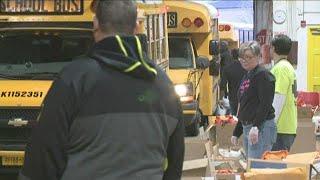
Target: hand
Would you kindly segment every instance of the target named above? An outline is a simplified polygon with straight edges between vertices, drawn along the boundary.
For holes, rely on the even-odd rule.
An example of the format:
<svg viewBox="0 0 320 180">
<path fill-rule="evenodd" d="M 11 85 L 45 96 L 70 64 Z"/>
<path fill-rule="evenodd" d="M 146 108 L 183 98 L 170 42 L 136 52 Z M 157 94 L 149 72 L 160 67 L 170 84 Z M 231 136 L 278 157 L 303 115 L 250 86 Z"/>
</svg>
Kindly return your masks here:
<svg viewBox="0 0 320 180">
<path fill-rule="evenodd" d="M 238 137 L 234 136 L 232 136 L 231 139 L 231 143 L 235 146 L 237 146 L 239 144 L 238 141 Z"/>
<path fill-rule="evenodd" d="M 250 129 L 249 136 L 248 138 L 251 143 L 254 144 L 258 143 L 258 137 L 259 139 L 258 135 L 259 137 L 259 131 L 257 127 L 255 127 L 257 126 L 253 127 Z"/>
</svg>

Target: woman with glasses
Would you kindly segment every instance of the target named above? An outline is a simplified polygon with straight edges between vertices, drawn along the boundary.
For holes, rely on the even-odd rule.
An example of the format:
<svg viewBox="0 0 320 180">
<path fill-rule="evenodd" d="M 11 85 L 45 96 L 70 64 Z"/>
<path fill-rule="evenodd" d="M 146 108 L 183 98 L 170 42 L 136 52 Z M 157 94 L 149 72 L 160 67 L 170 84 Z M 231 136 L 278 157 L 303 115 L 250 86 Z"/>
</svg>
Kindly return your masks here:
<svg viewBox="0 0 320 180">
<path fill-rule="evenodd" d="M 241 66 L 247 71 L 240 84 L 238 92 L 238 111 L 237 115 L 239 120 L 237 126 L 235 127 L 231 141 L 234 145 L 238 144 L 238 139 L 243 133 L 243 146 L 247 156 L 247 158 L 260 158 L 265 151 L 270 151 L 276 139 L 276 126 L 274 120 L 274 109 L 272 105 L 275 89 L 275 78 L 270 72 L 263 67 L 259 65 L 259 59 L 261 58 L 259 42 L 251 41 L 241 45 L 239 50 Z"/>
</svg>

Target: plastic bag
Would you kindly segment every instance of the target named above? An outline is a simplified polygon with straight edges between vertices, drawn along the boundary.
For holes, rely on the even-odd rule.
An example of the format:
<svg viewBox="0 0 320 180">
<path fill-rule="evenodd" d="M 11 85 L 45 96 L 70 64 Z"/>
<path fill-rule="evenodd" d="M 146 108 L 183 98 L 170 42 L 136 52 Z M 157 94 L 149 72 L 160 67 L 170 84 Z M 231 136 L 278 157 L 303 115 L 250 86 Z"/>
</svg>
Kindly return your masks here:
<svg viewBox="0 0 320 180">
<path fill-rule="evenodd" d="M 223 116 L 227 114 L 227 110 L 223 105 L 219 103 L 217 107 L 215 112 L 215 116 Z"/>
</svg>

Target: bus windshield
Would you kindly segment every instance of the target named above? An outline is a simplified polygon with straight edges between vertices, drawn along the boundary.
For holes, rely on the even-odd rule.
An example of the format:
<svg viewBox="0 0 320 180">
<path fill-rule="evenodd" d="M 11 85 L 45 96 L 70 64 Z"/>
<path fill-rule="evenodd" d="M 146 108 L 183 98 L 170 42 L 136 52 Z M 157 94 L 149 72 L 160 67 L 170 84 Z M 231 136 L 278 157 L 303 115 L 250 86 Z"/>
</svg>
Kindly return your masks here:
<svg viewBox="0 0 320 180">
<path fill-rule="evenodd" d="M 194 56 L 193 55 L 193 51 L 192 44 L 188 38 L 183 38 L 169 37 L 169 50 L 170 48 L 169 55 L 169 68 L 172 69 L 178 69 L 193 68 L 194 66 L 193 60 Z"/>
<path fill-rule="evenodd" d="M 74 57 L 84 55 L 93 43 L 92 32 L 89 30 L 48 30 L 44 29 L 34 30 L 11 30 L 0 31 L 0 73 L 8 75 L 18 75 L 26 73 L 41 73 L 45 72 L 50 73 L 57 73 L 66 65 L 71 62 Z"/>
</svg>

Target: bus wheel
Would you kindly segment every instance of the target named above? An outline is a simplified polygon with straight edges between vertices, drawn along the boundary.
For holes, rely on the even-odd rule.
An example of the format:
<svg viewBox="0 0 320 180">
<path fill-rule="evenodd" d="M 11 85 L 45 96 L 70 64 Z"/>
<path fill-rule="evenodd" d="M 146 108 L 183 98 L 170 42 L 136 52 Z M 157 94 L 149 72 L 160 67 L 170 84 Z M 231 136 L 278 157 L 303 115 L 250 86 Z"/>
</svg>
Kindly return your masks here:
<svg viewBox="0 0 320 180">
<path fill-rule="evenodd" d="M 201 121 L 201 114 L 202 114 L 199 110 L 195 117 L 195 121 L 191 124 L 186 127 L 185 126 L 185 130 L 186 136 L 197 136 L 199 133 L 199 129 Z"/>
<path fill-rule="evenodd" d="M 200 128 L 199 123 L 198 121 L 195 122 L 186 127 L 185 128 L 186 132 L 186 136 L 197 136 L 199 133 L 199 126 Z"/>
<path fill-rule="evenodd" d="M 200 127 L 203 127 L 205 131 L 206 129 L 207 128 L 209 124 L 208 120 L 208 116 L 203 115 L 202 111 L 200 110 L 202 109 L 199 109 L 200 117 Z"/>
</svg>

